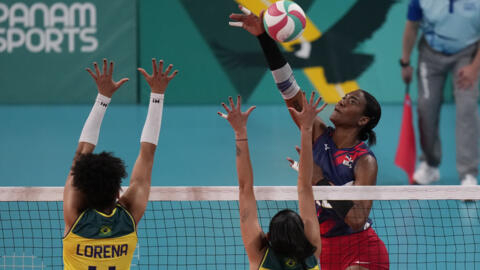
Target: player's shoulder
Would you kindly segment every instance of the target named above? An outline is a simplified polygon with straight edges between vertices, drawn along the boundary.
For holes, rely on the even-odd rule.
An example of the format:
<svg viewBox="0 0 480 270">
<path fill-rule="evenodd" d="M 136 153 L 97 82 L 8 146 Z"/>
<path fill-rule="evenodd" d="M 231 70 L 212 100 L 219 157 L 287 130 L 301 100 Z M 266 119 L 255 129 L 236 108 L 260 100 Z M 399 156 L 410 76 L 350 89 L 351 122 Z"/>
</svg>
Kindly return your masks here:
<svg viewBox="0 0 480 270">
<path fill-rule="evenodd" d="M 93 209 L 88 209 L 83 212 L 71 230 L 75 234 L 86 238 L 90 238 L 119 237 L 133 232 L 137 229 L 133 218 L 130 213 L 119 204 L 117 205 L 109 215 Z M 105 224 L 116 224 L 113 227 Z"/>
<path fill-rule="evenodd" d="M 374 168 L 376 169 L 378 167 L 376 158 L 371 151 L 370 152 L 366 152 L 358 156 L 355 161 L 355 167 L 368 168 Z"/>
<path fill-rule="evenodd" d="M 313 141 L 315 142 L 320 139 L 322 138 L 323 140 L 331 138 L 334 130 L 334 128 L 330 126 L 328 126 L 324 123 L 320 121 L 319 122 L 315 122 L 313 128 Z"/>
<path fill-rule="evenodd" d="M 314 122 L 313 126 L 312 137 L 313 141 L 316 141 L 319 137 L 323 135 L 328 128 L 328 127 L 323 121 L 316 119 Z"/>
</svg>

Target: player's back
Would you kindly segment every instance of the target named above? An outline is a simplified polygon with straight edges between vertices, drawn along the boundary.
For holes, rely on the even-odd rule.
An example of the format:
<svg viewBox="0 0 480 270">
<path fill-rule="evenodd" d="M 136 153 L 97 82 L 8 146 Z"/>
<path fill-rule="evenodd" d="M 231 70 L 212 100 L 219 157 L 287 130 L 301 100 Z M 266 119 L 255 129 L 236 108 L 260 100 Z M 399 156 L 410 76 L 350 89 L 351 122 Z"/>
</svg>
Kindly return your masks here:
<svg viewBox="0 0 480 270">
<path fill-rule="evenodd" d="M 301 270 L 305 269 L 310 270 L 319 270 L 318 262 L 314 255 L 311 256 L 306 259 L 303 265 L 299 263 L 295 260 L 291 258 L 278 255 L 271 248 L 267 248 L 263 259 L 259 267 L 259 270 L 282 270 L 286 269 L 291 270 Z"/>
<path fill-rule="evenodd" d="M 63 255 L 65 270 L 81 269 L 90 270 L 126 270 L 130 269 L 131 262 L 137 243 L 137 236 L 134 220 L 128 211 L 118 204 L 111 214 L 107 215 L 93 209 L 88 209 L 80 215 L 68 234 L 63 238 Z"/>
</svg>

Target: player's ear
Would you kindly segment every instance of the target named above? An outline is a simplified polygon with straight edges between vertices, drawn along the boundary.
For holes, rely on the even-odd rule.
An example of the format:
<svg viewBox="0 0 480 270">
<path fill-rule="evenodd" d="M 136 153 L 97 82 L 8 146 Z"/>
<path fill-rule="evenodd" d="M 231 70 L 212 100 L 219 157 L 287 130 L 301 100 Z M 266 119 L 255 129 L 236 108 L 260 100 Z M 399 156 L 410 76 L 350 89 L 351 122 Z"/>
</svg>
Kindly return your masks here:
<svg viewBox="0 0 480 270">
<path fill-rule="evenodd" d="M 366 125 L 367 125 L 367 124 L 370 120 L 370 118 L 366 116 L 361 116 L 357 123 L 357 124 L 362 127 Z"/>
</svg>

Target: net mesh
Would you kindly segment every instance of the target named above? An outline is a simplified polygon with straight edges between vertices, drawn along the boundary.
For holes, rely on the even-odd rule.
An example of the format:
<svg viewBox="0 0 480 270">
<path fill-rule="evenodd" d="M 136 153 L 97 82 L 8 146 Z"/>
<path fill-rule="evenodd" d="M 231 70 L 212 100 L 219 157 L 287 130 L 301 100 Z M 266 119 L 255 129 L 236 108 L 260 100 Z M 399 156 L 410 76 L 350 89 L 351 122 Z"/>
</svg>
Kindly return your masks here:
<svg viewBox="0 0 480 270">
<path fill-rule="evenodd" d="M 132 263 L 131 269 L 248 269 L 248 263 L 240 233 L 237 195 L 229 200 L 222 198 L 218 200 L 212 195 L 205 195 L 211 200 L 157 200 L 149 202 L 145 215 L 138 227 L 138 236 L 139 240 Z M 386 245 L 389 255 L 390 269 L 480 269 L 480 234 L 479 201 L 464 202 L 460 199 L 471 199 L 472 195 L 454 200 L 424 200 L 425 192 L 417 194 L 418 199 L 411 199 L 412 194 L 408 194 L 408 200 L 380 200 L 374 201 L 370 215 L 373 222 L 373 228 Z M 0 201 L 0 269 L 63 269 L 62 254 L 63 216 L 61 196 L 43 201 L 36 200 L 26 201 Z M 289 208 L 298 211 L 298 205 L 296 200 L 261 200 L 257 203 L 260 222 L 263 229 L 267 232 L 271 217 L 281 209 Z M 173 194 L 169 191 L 171 198 L 182 197 L 182 194 Z"/>
</svg>

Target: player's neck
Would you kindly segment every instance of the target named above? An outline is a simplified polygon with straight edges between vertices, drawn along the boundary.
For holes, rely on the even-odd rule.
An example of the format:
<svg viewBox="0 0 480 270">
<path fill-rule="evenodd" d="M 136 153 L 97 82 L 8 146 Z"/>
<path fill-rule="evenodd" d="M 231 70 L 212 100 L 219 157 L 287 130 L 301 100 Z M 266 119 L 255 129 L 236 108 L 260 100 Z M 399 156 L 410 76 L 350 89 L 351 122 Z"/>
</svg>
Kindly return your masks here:
<svg viewBox="0 0 480 270">
<path fill-rule="evenodd" d="M 116 202 L 115 204 L 109 207 L 102 209 L 98 209 L 96 210 L 104 214 L 109 215 L 112 213 L 116 206 Z"/>
<path fill-rule="evenodd" d="M 357 128 L 336 127 L 332 138 L 335 144 L 338 149 L 347 148 L 351 148 L 360 142 L 359 141 L 357 137 L 358 133 L 358 132 Z"/>
</svg>

